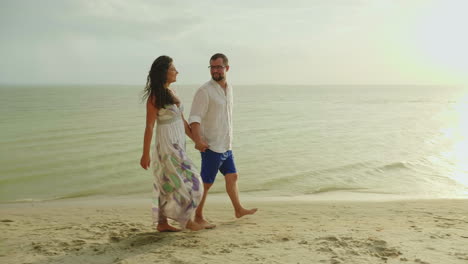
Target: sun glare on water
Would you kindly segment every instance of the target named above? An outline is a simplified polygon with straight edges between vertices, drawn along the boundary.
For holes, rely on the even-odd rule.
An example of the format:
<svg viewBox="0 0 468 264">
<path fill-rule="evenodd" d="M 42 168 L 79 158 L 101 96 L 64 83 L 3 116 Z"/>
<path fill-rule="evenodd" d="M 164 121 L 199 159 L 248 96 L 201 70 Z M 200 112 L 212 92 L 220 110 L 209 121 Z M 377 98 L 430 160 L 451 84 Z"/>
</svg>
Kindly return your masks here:
<svg viewBox="0 0 468 264">
<path fill-rule="evenodd" d="M 441 131 L 445 139 L 450 143 L 448 149 L 440 154 L 451 165 L 450 176 L 456 181 L 464 185 L 468 188 L 468 91 L 465 91 L 465 95 L 451 107 L 449 114 L 446 116 L 448 127 L 441 129 Z"/>
</svg>

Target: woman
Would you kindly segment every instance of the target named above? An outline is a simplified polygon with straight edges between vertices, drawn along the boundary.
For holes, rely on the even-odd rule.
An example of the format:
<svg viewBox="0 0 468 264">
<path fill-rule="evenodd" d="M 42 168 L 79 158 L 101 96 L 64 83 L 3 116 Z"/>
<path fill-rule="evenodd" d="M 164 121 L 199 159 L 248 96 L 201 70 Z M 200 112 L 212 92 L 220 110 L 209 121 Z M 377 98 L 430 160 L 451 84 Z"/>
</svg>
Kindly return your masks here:
<svg viewBox="0 0 468 264">
<path fill-rule="evenodd" d="M 192 220 L 192 216 L 202 197 L 203 189 L 200 176 L 197 172 L 191 160 L 185 154 L 185 134 L 192 138 L 191 130 L 183 115 L 183 107 L 179 99 L 171 89 L 170 84 L 176 81 L 178 72 L 174 66 L 170 57 L 166 56 L 160 56 L 153 63 L 149 72 L 143 98 L 147 100 L 147 106 L 146 127 L 144 137 L 143 153 L 141 159 L 140 164 L 145 170 L 152 166 L 154 176 L 152 209 L 153 219 L 158 231 L 162 232 L 181 231 L 168 224 L 167 217 L 180 223 L 181 227 L 190 229 L 195 231 L 204 228 Z M 155 122 L 157 123 L 155 137 L 155 147 L 151 160 L 150 149 Z"/>
</svg>

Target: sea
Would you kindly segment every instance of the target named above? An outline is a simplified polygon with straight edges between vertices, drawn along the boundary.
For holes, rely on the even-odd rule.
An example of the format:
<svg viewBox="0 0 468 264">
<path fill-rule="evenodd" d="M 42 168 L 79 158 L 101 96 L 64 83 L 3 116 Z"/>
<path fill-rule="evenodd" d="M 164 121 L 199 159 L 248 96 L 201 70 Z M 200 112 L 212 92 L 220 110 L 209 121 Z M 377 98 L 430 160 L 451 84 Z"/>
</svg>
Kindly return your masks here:
<svg viewBox="0 0 468 264">
<path fill-rule="evenodd" d="M 239 175 L 238 186 L 242 197 L 273 198 L 313 198 L 329 195 L 352 199 L 353 195 L 372 200 L 378 197 L 398 197 L 403 199 L 468 198 L 468 86 L 362 85 L 234 85 L 234 132 L 233 151 Z M 153 173 L 139 166 L 145 126 L 145 104 L 141 101 L 143 85 L 0 85 L 0 203 L 42 201 L 86 197 L 151 196 Z M 199 85 L 173 85 L 185 107 L 184 115 L 188 119 L 192 98 Z M 219 174 L 210 193 L 225 194 L 224 177 Z M 187 153 L 199 167 L 200 155 L 187 137 Z"/>
</svg>

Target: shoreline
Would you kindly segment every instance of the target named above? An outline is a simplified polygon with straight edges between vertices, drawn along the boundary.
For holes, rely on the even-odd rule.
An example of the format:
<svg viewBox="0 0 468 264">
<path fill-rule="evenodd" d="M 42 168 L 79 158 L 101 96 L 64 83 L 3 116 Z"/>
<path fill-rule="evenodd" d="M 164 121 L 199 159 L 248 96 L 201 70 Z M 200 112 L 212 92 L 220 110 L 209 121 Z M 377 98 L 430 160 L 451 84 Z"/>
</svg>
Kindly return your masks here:
<svg viewBox="0 0 468 264">
<path fill-rule="evenodd" d="M 307 202 L 323 202 L 332 201 L 345 202 L 349 201 L 362 202 L 413 201 L 424 200 L 468 200 L 468 194 L 448 197 L 439 197 L 418 195 L 418 196 L 364 192 L 348 191 L 333 191 L 309 194 L 297 195 L 296 196 L 290 195 L 270 195 L 266 192 L 240 192 L 241 201 L 250 202 L 286 202 L 290 201 Z M 15 205 L 28 204 L 84 203 L 90 202 L 94 204 L 99 203 L 103 203 L 108 204 L 114 201 L 119 201 L 127 203 L 145 203 L 152 198 L 150 193 L 146 194 L 110 195 L 96 195 L 77 197 L 60 197 L 41 200 L 27 199 L 12 201 L 8 201 L 0 202 L 0 208 L 14 207 Z M 210 193 L 209 197 L 214 203 L 223 202 L 229 202 L 229 198 L 225 192 Z"/>
<path fill-rule="evenodd" d="M 138 197 L 126 199 L 78 199 L 31 203 L 0 204 L 2 243 L 0 258 L 1 263 L 41 264 L 50 263 L 112 263 L 121 264 L 144 263 L 363 263 L 426 263 L 468 263 L 468 199 L 434 199 L 375 201 L 314 200 L 262 201 L 243 200 L 246 208 L 258 207 L 259 211 L 254 215 L 236 220 L 229 200 L 216 197 L 208 197 L 205 216 L 217 225 L 216 229 L 196 232 L 158 233 L 151 226 L 150 200 Z"/>
</svg>

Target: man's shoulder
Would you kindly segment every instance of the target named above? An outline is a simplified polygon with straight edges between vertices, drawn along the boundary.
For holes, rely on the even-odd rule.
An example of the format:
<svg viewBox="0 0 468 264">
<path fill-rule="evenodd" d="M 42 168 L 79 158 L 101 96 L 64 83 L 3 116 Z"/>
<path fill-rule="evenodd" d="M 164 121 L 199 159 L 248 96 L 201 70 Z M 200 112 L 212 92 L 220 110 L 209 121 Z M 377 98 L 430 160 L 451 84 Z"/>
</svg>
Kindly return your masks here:
<svg viewBox="0 0 468 264">
<path fill-rule="evenodd" d="M 213 84 L 211 80 L 208 81 L 202 85 L 201 85 L 199 89 L 202 90 L 208 89 L 214 86 L 213 85 Z"/>
<path fill-rule="evenodd" d="M 210 90 L 212 90 L 214 86 L 213 85 L 211 81 L 212 80 L 208 81 L 202 85 L 197 89 L 197 93 L 198 93 L 202 92 L 200 93 L 210 94 Z"/>
<path fill-rule="evenodd" d="M 210 80 L 199 87 L 196 91 L 195 96 L 196 98 L 208 96 L 209 98 L 210 94 Z"/>
</svg>

